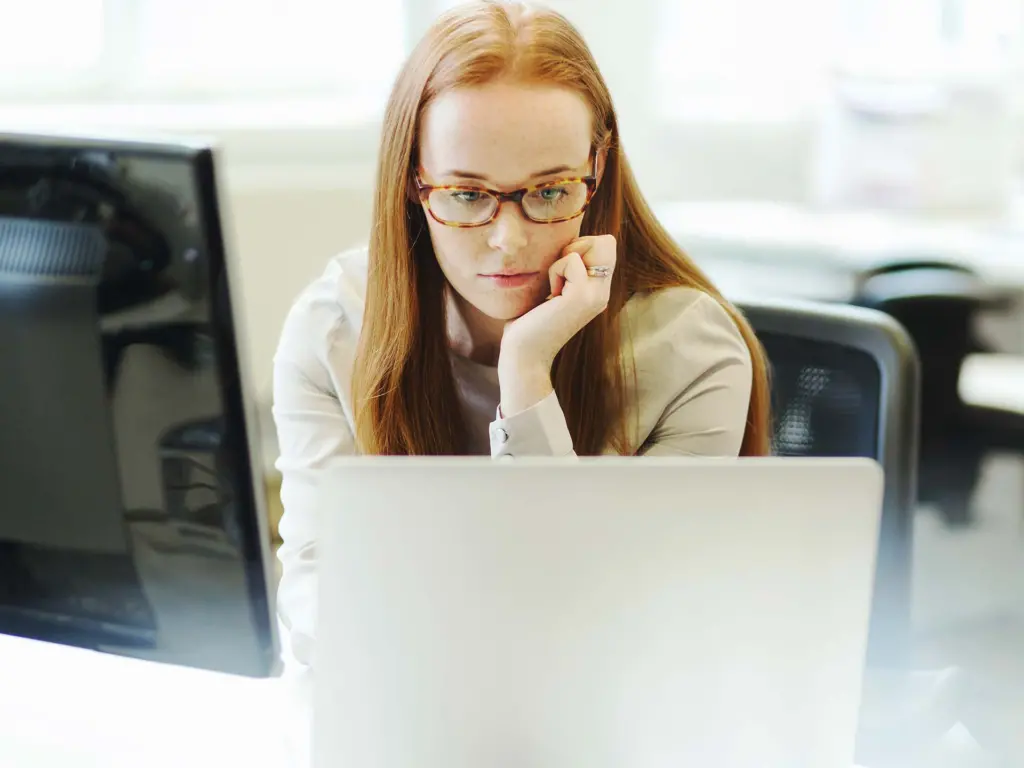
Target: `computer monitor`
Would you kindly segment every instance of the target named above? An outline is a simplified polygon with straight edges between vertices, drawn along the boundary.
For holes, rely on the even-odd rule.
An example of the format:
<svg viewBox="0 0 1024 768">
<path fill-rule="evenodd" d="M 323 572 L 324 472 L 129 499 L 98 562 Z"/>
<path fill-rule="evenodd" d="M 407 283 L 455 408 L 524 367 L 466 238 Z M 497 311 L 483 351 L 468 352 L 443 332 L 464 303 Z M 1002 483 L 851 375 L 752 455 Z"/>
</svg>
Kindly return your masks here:
<svg viewBox="0 0 1024 768">
<path fill-rule="evenodd" d="M 216 185 L 214 151 L 203 145 L 0 133 L 0 633 L 255 677 L 273 675 L 278 657 L 267 524 L 261 495 L 252 402 L 248 394 Z"/>
</svg>

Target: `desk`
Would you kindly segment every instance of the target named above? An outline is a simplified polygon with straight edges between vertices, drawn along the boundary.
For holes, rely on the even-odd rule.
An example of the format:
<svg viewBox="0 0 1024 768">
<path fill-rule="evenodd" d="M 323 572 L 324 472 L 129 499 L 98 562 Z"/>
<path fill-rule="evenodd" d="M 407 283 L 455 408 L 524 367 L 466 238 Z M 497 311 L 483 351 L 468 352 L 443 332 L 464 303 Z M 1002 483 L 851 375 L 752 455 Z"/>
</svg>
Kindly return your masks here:
<svg viewBox="0 0 1024 768">
<path fill-rule="evenodd" d="M 880 214 L 817 211 L 803 207 L 772 202 L 667 202 L 654 206 L 654 212 L 669 232 L 700 264 L 726 294 L 755 292 L 760 295 L 837 300 L 849 298 L 855 274 L 893 258 L 929 258 L 963 264 L 976 270 L 984 279 L 1024 290 L 1024 225 L 923 219 Z"/>
<path fill-rule="evenodd" d="M 306 768 L 307 691 L 301 678 L 257 680 L 118 657 L 0 635 L 0 765 L 13 768 L 215 768 Z M 916 730 L 929 745 L 921 760 L 901 763 L 902 768 L 978 766 L 979 750 L 952 717 L 940 688 L 948 689 L 949 673 L 915 675 L 910 686 L 891 677 L 868 682 L 865 696 L 885 700 L 870 719 L 882 719 L 898 726 L 892 731 Z"/>
<path fill-rule="evenodd" d="M 297 710 L 289 709 L 290 695 L 281 679 L 257 680 L 113 656 L 0 635 L 0 765 L 12 768 L 211 768 L 291 768 L 296 765 L 293 739 Z"/>
</svg>

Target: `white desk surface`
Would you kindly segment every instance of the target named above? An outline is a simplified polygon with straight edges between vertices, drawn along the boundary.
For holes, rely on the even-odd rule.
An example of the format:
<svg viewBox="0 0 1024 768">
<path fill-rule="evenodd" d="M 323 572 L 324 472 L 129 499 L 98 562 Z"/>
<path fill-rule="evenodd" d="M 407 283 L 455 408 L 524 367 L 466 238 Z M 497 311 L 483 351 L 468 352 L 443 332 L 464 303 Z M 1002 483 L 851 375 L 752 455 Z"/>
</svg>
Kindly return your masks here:
<svg viewBox="0 0 1024 768">
<path fill-rule="evenodd" d="M 289 710 L 289 694 L 282 679 L 255 680 L 113 656 L 0 635 L 0 766 L 7 768 L 231 768 L 292 768 L 297 765 L 294 738 L 296 710 Z"/>
<path fill-rule="evenodd" d="M 790 286 L 785 295 L 804 292 L 832 293 L 839 275 L 850 275 L 887 259 L 915 257 L 948 260 L 969 266 L 994 282 L 1024 288 L 1024 224 L 1015 222 L 963 221 L 862 212 L 820 211 L 808 207 L 763 201 L 681 202 L 666 201 L 653 207 L 664 227 L 717 279 L 720 262 L 742 262 L 748 275 L 746 284 L 768 278 L 782 266 L 799 269 L 811 275 L 819 274 L 823 286 Z M 731 284 L 730 275 L 722 271 L 721 282 Z M 764 267 L 765 275 L 758 274 L 758 262 Z M 745 285 L 738 274 L 736 283 Z"/>
<path fill-rule="evenodd" d="M 256 680 L 114 656 L 0 635 L 0 766 L 15 768 L 182 768 L 306 768 L 308 764 L 308 688 L 301 678 Z M 978 766 L 979 749 L 958 724 L 951 729 L 951 713 L 936 705 L 935 690 L 949 674 L 923 673 L 916 683 L 889 702 L 896 707 L 883 716 L 899 729 L 921 730 L 922 743 L 927 743 L 927 763 L 907 762 L 904 768 Z M 879 680 L 880 692 L 892 683 Z"/>
</svg>

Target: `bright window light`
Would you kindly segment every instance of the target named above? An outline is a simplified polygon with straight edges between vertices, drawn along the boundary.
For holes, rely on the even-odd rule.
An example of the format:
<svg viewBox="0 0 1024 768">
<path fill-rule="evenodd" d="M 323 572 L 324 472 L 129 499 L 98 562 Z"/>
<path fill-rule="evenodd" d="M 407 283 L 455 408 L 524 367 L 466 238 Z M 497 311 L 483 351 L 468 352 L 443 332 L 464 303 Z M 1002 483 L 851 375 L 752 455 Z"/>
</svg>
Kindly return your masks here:
<svg viewBox="0 0 1024 768">
<path fill-rule="evenodd" d="M 52 81 L 62 77 L 76 76 L 99 65 L 106 40 L 104 33 L 104 0 L 0 0 L 0 18 L 3 28 L 3 41 L 0 45 L 0 85 L 16 83 L 24 84 Z"/>
</svg>

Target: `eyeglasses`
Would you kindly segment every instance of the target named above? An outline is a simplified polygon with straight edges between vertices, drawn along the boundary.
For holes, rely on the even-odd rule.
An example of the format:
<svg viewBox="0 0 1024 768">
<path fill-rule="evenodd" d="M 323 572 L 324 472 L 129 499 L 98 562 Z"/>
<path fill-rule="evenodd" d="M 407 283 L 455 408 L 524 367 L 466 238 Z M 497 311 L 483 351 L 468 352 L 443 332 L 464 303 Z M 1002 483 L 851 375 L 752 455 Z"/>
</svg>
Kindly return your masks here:
<svg viewBox="0 0 1024 768">
<path fill-rule="evenodd" d="M 418 193 L 431 217 L 443 225 L 466 228 L 486 225 L 496 218 L 504 202 L 509 201 L 518 203 L 525 217 L 536 223 L 556 223 L 571 220 L 583 214 L 592 199 L 597 183 L 595 174 L 584 177 L 568 178 L 527 187 L 508 192 L 502 192 L 477 186 L 453 185 L 434 186 L 422 184 L 417 175 L 416 182 Z"/>
</svg>

